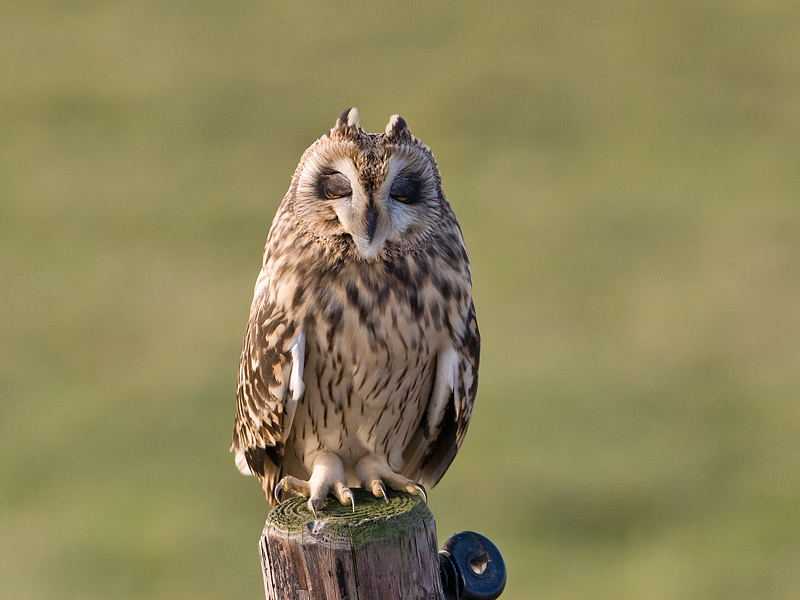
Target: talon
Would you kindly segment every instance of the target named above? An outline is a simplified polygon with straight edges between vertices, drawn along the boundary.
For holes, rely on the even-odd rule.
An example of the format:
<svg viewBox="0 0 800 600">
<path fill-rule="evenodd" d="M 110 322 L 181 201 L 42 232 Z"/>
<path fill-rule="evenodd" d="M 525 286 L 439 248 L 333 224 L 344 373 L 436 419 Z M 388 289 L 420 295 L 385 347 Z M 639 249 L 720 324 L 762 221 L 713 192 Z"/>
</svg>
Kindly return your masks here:
<svg viewBox="0 0 800 600">
<path fill-rule="evenodd" d="M 317 497 L 312 497 L 308 502 L 308 506 L 313 514 L 315 519 L 317 518 L 317 509 L 321 508 L 324 501 Z"/>
<path fill-rule="evenodd" d="M 422 496 L 426 505 L 427 505 L 428 501 L 427 493 L 424 487 L 420 484 L 417 483 L 412 486 L 422 495 Z"/>
<path fill-rule="evenodd" d="M 421 484 L 391 470 L 387 464 L 372 454 L 368 454 L 357 463 L 355 470 L 355 474 L 361 482 L 363 487 L 371 489 L 373 495 L 378 498 L 383 497 L 387 505 L 389 501 L 386 491 L 387 486 L 394 491 L 420 495 L 427 505 L 428 500 L 427 492 Z"/>
<path fill-rule="evenodd" d="M 283 490 L 283 479 L 281 479 L 276 485 L 273 491 L 273 494 L 276 501 L 279 505 L 281 502 L 281 493 Z"/>
<path fill-rule="evenodd" d="M 353 494 L 351 490 L 342 482 L 337 482 L 335 485 L 335 490 L 334 494 L 342 505 L 347 505 L 345 504 L 350 503 L 353 509 L 353 512 L 355 512 L 355 499 Z"/>
<path fill-rule="evenodd" d="M 372 492 L 375 497 L 383 497 L 384 500 L 388 505 L 389 501 L 386 492 L 385 487 L 380 479 L 377 479 L 372 482 Z"/>
<path fill-rule="evenodd" d="M 355 513 L 355 499 L 353 493 L 348 489 L 346 487 L 344 493 L 343 491 L 343 496 L 348 499 L 349 499 L 352 507 L 352 512 Z"/>
</svg>

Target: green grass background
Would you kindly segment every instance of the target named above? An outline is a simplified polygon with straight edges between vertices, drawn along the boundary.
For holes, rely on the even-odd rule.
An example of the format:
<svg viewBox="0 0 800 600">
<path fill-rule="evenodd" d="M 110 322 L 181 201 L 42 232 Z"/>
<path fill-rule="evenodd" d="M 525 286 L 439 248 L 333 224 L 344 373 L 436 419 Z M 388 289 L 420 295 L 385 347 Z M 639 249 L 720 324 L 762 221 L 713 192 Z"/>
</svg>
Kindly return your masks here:
<svg viewBox="0 0 800 600">
<path fill-rule="evenodd" d="M 506 599 L 797 599 L 800 594 L 800 8 L 795 0 L 456 2 L 192 2 L 35 0 L 4 5 L 0 22 L 0 597 L 19 599 L 176 599 L 263 598 L 256 544 L 267 509 L 256 481 L 239 475 L 228 452 L 240 345 L 266 232 L 300 155 L 348 106 L 358 106 L 366 129 L 379 132 L 396 111 L 434 151 L 470 250 L 483 347 L 480 392 L 467 442 L 441 485 L 429 494 L 441 538 L 471 528 L 495 540 L 509 565 Z"/>
</svg>

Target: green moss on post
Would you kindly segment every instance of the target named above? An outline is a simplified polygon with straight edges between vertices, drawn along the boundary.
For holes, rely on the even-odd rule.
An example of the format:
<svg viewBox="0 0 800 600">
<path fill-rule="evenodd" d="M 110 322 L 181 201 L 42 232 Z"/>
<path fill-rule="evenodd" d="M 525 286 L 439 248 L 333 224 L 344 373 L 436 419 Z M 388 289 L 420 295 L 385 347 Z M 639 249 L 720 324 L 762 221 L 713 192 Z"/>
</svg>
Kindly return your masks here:
<svg viewBox="0 0 800 600">
<path fill-rule="evenodd" d="M 267 600 L 321 599 L 342 600 L 398 599 L 441 600 L 443 596 L 439 572 L 438 549 L 434 519 L 421 497 L 402 493 L 390 493 L 388 503 L 360 489 L 353 489 L 356 505 L 355 512 L 330 497 L 315 519 L 303 498 L 289 499 L 270 512 L 259 543 Z"/>
</svg>

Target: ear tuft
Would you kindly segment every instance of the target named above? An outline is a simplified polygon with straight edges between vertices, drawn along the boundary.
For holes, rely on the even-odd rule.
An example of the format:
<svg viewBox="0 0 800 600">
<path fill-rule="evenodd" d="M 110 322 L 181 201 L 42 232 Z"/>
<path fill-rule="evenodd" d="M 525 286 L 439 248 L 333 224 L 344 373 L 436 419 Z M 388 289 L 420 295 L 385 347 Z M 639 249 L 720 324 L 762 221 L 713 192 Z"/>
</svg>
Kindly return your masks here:
<svg viewBox="0 0 800 600">
<path fill-rule="evenodd" d="M 358 112 L 356 108 L 352 107 L 344 111 L 338 118 L 333 130 L 344 136 L 355 133 L 358 134 L 364 132 L 360 125 Z"/>
<path fill-rule="evenodd" d="M 411 139 L 411 134 L 406 122 L 400 115 L 396 114 L 390 118 L 385 131 L 387 137 L 397 139 Z"/>
</svg>

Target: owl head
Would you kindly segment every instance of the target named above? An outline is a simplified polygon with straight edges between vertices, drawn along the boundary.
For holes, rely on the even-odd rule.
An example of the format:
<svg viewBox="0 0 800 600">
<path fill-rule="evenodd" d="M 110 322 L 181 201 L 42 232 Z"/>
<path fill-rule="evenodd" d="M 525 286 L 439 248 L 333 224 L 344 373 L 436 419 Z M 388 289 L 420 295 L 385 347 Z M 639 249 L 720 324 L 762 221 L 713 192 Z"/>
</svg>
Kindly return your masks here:
<svg viewBox="0 0 800 600">
<path fill-rule="evenodd" d="M 376 260 L 382 255 L 410 252 L 425 243 L 437 226 L 447 207 L 436 163 L 429 148 L 411 134 L 404 119 L 398 115 L 391 116 L 383 134 L 367 133 L 360 125 L 356 108 L 350 108 L 341 114 L 333 127 L 305 151 L 293 177 L 292 184 L 284 202 L 297 219 L 303 231 L 325 244 L 349 247 L 352 255 L 364 260 Z"/>
</svg>

